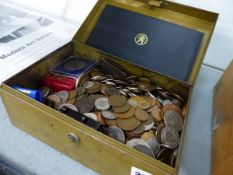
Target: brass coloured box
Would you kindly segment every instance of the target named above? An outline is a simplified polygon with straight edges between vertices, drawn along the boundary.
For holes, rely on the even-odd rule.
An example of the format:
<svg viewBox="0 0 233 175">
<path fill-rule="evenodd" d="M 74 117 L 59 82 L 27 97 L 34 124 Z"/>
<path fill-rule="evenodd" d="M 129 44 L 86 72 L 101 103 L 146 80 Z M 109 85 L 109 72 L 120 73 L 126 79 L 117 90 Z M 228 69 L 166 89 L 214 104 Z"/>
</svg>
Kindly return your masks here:
<svg viewBox="0 0 233 175">
<path fill-rule="evenodd" d="M 0 93 L 11 120 L 14 125 L 68 156 L 101 174 L 116 174 L 125 175 L 130 174 L 131 168 L 133 166 L 152 174 L 161 175 L 175 174 L 178 172 L 179 162 L 182 151 L 183 136 L 185 133 L 185 126 L 188 116 L 188 111 L 185 117 L 184 126 L 181 138 L 181 143 L 179 148 L 178 159 L 175 168 L 171 167 L 126 146 L 70 118 L 65 115 L 46 106 L 11 88 L 15 84 L 32 88 L 40 87 L 39 81 L 41 77 L 45 75 L 55 63 L 70 55 L 73 55 L 100 60 L 108 58 L 124 67 L 131 73 L 140 76 L 145 76 L 170 91 L 174 91 L 183 97 L 188 100 L 188 106 L 190 102 L 193 87 L 214 29 L 218 16 L 218 14 L 175 3 L 167 1 L 145 0 L 99 0 L 71 42 L 60 48 L 6 81 L 1 86 Z M 203 36 L 198 53 L 187 81 L 182 81 L 142 67 L 126 60 L 104 52 L 85 44 L 106 5 L 109 5 L 131 11 L 148 16 L 180 25 L 190 29 L 196 30 L 202 32 Z M 71 143 L 67 137 L 71 133 L 79 137 L 80 142 Z"/>
</svg>

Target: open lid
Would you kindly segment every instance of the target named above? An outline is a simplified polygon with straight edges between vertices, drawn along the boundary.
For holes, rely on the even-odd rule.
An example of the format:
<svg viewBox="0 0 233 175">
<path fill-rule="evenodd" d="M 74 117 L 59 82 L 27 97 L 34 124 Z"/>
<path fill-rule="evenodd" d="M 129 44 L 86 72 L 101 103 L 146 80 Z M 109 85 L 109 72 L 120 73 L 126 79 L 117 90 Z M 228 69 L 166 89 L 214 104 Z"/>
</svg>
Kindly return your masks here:
<svg viewBox="0 0 233 175">
<path fill-rule="evenodd" d="M 233 129 L 233 110 L 232 106 L 233 102 L 233 93 L 232 89 L 233 83 L 233 60 L 226 70 L 221 78 L 218 82 L 214 89 L 213 96 L 214 94 L 213 101 L 213 138 L 212 143 L 213 141 L 212 150 L 212 173 L 210 174 L 217 175 L 232 175 L 233 173 L 232 160 L 233 162 L 233 153 L 232 149 L 233 145 L 233 139 L 232 135 Z"/>
<path fill-rule="evenodd" d="M 191 85 L 194 84 L 212 34 L 217 20 L 218 14 L 166 1 L 146 0 L 100 0 L 96 5 L 73 39 L 81 42 L 107 53 L 149 69 L 170 77 L 187 83 Z"/>
</svg>

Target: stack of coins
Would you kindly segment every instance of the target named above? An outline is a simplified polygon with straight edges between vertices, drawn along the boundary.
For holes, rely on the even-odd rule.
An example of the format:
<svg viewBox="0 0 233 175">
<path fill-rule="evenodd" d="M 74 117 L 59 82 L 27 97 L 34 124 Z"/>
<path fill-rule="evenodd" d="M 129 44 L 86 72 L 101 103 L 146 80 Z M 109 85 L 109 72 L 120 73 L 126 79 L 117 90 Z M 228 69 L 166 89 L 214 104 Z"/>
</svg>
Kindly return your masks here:
<svg viewBox="0 0 233 175">
<path fill-rule="evenodd" d="M 184 111 L 186 111 L 185 100 L 180 96 L 174 93 L 166 91 L 165 89 L 153 84 L 151 80 L 145 77 L 129 76 L 123 80 L 115 79 L 113 75 L 105 75 L 99 68 L 94 68 L 91 72 L 83 74 L 78 78 L 76 89 L 70 92 L 64 91 L 56 92 L 58 93 L 47 92 L 48 88 L 43 88 L 45 101 L 47 105 L 57 110 L 61 109 L 65 106 L 75 111 L 78 111 L 88 117 L 102 124 L 102 132 L 118 141 L 147 155 L 174 167 L 181 133 L 183 127 Z M 183 106 L 185 109 L 182 111 Z"/>
</svg>

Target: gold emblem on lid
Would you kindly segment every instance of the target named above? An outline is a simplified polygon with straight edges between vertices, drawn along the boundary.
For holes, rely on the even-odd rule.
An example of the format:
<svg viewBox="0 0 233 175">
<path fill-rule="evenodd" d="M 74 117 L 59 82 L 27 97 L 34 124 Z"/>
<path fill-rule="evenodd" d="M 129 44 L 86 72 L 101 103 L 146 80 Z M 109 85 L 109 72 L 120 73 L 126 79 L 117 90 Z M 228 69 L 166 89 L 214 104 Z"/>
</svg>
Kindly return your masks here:
<svg viewBox="0 0 233 175">
<path fill-rule="evenodd" d="M 145 45 L 148 41 L 148 36 L 144 33 L 140 33 L 136 35 L 135 38 L 135 43 L 138 45 Z"/>
</svg>

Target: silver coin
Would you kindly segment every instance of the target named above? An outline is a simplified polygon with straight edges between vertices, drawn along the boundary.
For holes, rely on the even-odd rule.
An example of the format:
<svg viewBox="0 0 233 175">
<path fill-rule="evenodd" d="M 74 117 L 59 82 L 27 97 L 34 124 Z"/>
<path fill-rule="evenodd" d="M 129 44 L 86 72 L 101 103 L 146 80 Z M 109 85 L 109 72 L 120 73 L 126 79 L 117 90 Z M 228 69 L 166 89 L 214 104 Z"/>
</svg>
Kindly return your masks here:
<svg viewBox="0 0 233 175">
<path fill-rule="evenodd" d="M 97 117 L 95 113 L 84 113 L 85 116 L 96 121 L 98 121 Z"/>
<path fill-rule="evenodd" d="M 167 127 L 164 127 L 161 131 L 161 140 L 163 143 L 164 144 L 169 146 L 169 147 L 174 149 L 175 148 L 179 145 L 179 141 L 180 141 L 178 133 L 174 128 L 166 126 Z"/>
<path fill-rule="evenodd" d="M 63 103 L 64 103 L 68 100 L 69 96 L 69 92 L 65 91 L 60 91 L 54 94 L 58 96 L 61 98 L 62 102 Z"/>
<path fill-rule="evenodd" d="M 111 96 L 112 95 L 119 95 L 119 90 L 114 87 L 107 87 L 105 90 L 106 93 Z"/>
<path fill-rule="evenodd" d="M 78 96 L 80 96 L 84 94 L 86 90 L 84 87 L 78 87 L 76 90 Z"/>
<path fill-rule="evenodd" d="M 83 83 L 83 87 L 87 89 L 90 88 L 94 86 L 94 82 L 92 81 L 87 81 Z"/>
<path fill-rule="evenodd" d="M 159 152 L 160 148 L 160 145 L 157 139 L 155 138 L 157 137 L 152 137 L 147 140 L 146 141 L 150 147 L 153 151 L 155 155 Z"/>
<path fill-rule="evenodd" d="M 151 130 L 154 126 L 154 125 L 155 124 L 153 120 L 150 124 L 146 125 L 144 125 L 145 130 L 144 128 L 145 131 Z"/>
<path fill-rule="evenodd" d="M 138 102 L 136 100 L 132 99 L 128 99 L 127 102 L 129 104 L 133 107 L 136 108 L 138 106 Z"/>
<path fill-rule="evenodd" d="M 64 107 L 66 107 L 75 111 L 78 112 L 78 110 L 76 106 L 71 104 L 63 103 L 65 104 L 61 104 L 59 107 L 59 111 L 60 110 Z"/>
<path fill-rule="evenodd" d="M 110 108 L 110 104 L 109 103 L 108 98 L 103 97 L 101 98 L 97 98 L 99 99 L 95 100 L 95 107 L 99 110 L 106 110 Z"/>
<path fill-rule="evenodd" d="M 132 139 L 127 142 L 127 146 L 128 146 L 137 150 L 146 154 L 151 157 L 155 158 L 155 156 L 152 150 L 148 144 L 148 142 L 147 144 L 144 140 L 135 138 L 136 139 Z"/>
<path fill-rule="evenodd" d="M 118 141 L 122 143 L 126 142 L 125 141 L 125 136 L 123 131 L 119 128 L 115 126 L 111 126 L 109 127 L 105 130 L 106 134 L 112 138 L 113 138 Z"/>
<path fill-rule="evenodd" d="M 179 113 L 178 113 L 175 111 L 167 111 L 164 115 L 164 121 L 167 127 L 168 126 L 175 128 L 178 132 L 182 130 L 183 126 L 183 123 L 182 118 Z"/>
<path fill-rule="evenodd" d="M 106 77 L 102 76 L 95 76 L 91 78 L 91 80 L 96 81 L 102 81 L 106 79 Z"/>
<path fill-rule="evenodd" d="M 167 99 L 166 99 L 164 100 L 163 101 L 163 106 L 170 104 L 173 104 L 171 100 Z"/>
<path fill-rule="evenodd" d="M 110 111 L 105 111 L 105 110 L 101 112 L 104 118 L 106 118 L 112 120 L 117 118 L 117 116 L 116 116 Z"/>
</svg>

